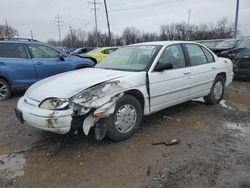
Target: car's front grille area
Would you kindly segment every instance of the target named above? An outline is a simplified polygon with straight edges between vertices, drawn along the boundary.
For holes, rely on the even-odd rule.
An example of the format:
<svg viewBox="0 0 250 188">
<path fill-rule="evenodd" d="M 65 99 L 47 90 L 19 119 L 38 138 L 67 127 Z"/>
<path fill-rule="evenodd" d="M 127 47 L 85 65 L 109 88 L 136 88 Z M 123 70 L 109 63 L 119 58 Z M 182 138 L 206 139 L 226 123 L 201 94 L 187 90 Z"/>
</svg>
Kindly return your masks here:
<svg viewBox="0 0 250 188">
<path fill-rule="evenodd" d="M 241 59 L 237 61 L 236 65 L 238 69 L 250 69 L 250 59 L 249 58 L 247 59 Z"/>
</svg>

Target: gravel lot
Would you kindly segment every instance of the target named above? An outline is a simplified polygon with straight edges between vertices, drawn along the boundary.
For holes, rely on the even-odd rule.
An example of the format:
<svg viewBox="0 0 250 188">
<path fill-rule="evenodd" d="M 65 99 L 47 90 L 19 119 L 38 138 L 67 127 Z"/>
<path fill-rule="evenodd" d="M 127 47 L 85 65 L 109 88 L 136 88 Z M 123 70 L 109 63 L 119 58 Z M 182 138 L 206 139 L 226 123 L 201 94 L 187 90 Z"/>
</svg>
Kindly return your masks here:
<svg viewBox="0 0 250 188">
<path fill-rule="evenodd" d="M 30 126 L 20 124 L 14 116 L 13 109 L 22 93 L 17 94 L 9 100 L 0 103 L 0 187 L 102 187 L 106 188 L 115 187 L 201 187 L 250 188 L 250 80 L 235 80 L 226 91 L 224 99 L 220 104 L 213 106 L 206 106 L 201 100 L 191 101 L 165 110 L 145 118 L 139 131 L 131 138 L 126 141 L 115 143 L 107 139 L 101 142 L 95 141 L 91 136 L 87 137 L 82 135 L 59 135 L 39 130 Z M 177 146 L 151 145 L 154 141 L 163 141 L 176 138 L 182 140 Z"/>
</svg>

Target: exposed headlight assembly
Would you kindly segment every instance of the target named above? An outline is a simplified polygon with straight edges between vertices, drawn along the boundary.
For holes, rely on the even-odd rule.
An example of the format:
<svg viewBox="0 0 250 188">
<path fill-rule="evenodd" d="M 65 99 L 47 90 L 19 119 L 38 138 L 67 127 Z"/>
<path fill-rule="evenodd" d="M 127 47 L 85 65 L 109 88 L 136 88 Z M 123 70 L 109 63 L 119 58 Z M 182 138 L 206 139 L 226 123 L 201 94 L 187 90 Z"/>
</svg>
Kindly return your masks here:
<svg viewBox="0 0 250 188">
<path fill-rule="evenodd" d="M 68 99 L 60 98 L 50 98 L 46 99 L 40 103 L 39 108 L 50 110 L 61 110 L 68 109 L 69 101 Z"/>
</svg>

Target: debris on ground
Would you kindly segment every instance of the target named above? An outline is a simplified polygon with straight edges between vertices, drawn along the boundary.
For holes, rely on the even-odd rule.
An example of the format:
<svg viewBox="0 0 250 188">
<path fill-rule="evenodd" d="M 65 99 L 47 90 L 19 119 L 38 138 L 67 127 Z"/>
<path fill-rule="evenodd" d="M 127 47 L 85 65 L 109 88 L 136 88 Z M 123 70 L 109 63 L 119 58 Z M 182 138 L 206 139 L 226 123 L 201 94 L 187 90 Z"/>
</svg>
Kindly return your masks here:
<svg viewBox="0 0 250 188">
<path fill-rule="evenodd" d="M 171 139 L 169 140 L 157 142 L 153 142 L 150 144 L 155 145 L 164 145 L 169 146 L 178 144 L 182 141 L 179 139 Z"/>
<path fill-rule="evenodd" d="M 164 119 L 168 120 L 169 121 L 174 119 L 174 118 L 164 115 L 163 118 Z"/>
<path fill-rule="evenodd" d="M 151 174 L 151 165 L 149 165 L 147 169 L 147 176 L 150 176 Z"/>
</svg>

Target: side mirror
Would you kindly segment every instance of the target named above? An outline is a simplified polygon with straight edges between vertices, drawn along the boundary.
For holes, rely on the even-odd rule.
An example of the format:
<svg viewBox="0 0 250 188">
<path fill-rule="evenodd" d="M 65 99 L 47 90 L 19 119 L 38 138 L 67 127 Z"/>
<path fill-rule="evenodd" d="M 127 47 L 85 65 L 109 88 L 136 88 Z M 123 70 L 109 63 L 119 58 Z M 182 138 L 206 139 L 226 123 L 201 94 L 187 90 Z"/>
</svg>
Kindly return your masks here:
<svg viewBox="0 0 250 188">
<path fill-rule="evenodd" d="M 59 54 L 59 58 L 61 61 L 65 61 L 65 57 L 64 59 L 65 56 L 63 54 Z"/>
<path fill-rule="evenodd" d="M 155 67 L 154 70 L 154 71 L 158 71 L 158 72 L 169 69 L 173 69 L 173 64 L 169 63 L 163 64 L 164 63 L 160 63 L 160 60 Z"/>
</svg>

